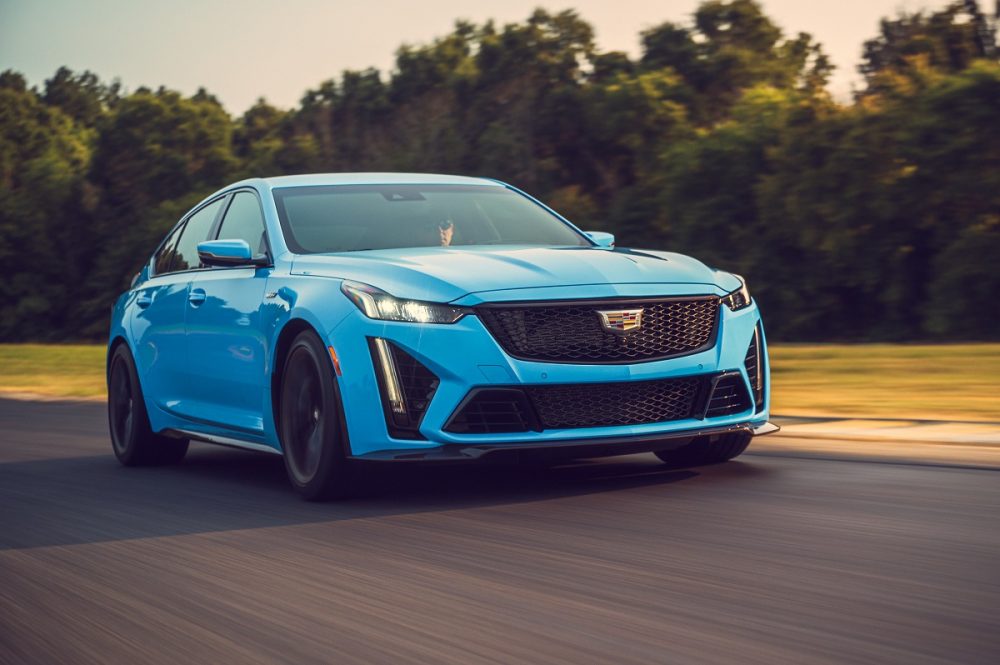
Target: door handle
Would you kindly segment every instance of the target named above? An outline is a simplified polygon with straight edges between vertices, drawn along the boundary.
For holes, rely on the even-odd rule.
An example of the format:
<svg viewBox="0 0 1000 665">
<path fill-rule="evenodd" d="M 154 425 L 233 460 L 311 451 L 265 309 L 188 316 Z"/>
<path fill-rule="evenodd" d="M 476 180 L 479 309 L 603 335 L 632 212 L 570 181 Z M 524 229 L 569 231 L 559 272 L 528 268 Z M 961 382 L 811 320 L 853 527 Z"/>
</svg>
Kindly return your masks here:
<svg viewBox="0 0 1000 665">
<path fill-rule="evenodd" d="M 138 296 L 136 300 L 136 304 L 139 308 L 144 309 L 151 305 L 152 301 L 152 297 L 147 293 L 143 293 Z"/>
<path fill-rule="evenodd" d="M 206 299 L 206 293 L 202 288 L 197 288 L 190 291 L 188 298 L 189 302 L 192 306 L 198 306 L 202 304 Z"/>
</svg>

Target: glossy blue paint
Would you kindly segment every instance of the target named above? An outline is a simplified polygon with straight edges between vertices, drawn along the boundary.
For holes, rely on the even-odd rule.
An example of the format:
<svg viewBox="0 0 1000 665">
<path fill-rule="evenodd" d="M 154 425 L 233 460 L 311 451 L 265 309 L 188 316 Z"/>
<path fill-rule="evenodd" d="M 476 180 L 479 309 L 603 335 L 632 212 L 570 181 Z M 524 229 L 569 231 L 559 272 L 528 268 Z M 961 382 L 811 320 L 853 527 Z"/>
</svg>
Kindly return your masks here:
<svg viewBox="0 0 1000 665">
<path fill-rule="evenodd" d="M 191 419 L 229 427 L 264 439 L 263 411 L 264 396 L 268 389 L 267 338 L 262 326 L 261 309 L 265 301 L 265 288 L 271 270 L 267 268 L 238 267 L 192 272 L 190 284 L 190 294 L 202 293 L 205 298 L 199 302 L 189 300 L 185 321 L 186 372 L 185 377 L 187 387 L 184 404 L 177 412 Z"/>
<path fill-rule="evenodd" d="M 443 431 L 444 423 L 471 388 L 486 385 L 625 381 L 734 370 L 746 377 L 742 361 L 760 317 L 756 303 L 736 312 L 722 306 L 719 333 L 714 348 L 678 358 L 627 365 L 585 365 L 522 361 L 506 354 L 474 314 L 451 324 L 424 324 L 382 321 L 367 318 L 339 289 L 345 279 L 372 285 L 397 297 L 469 307 L 488 302 L 686 295 L 725 295 L 742 284 L 733 274 L 711 269 L 695 259 L 671 252 L 604 247 L 608 238 L 594 233 L 594 247 L 550 248 L 527 246 L 433 247 L 309 255 L 291 254 L 283 238 L 271 190 L 280 187 L 349 184 L 458 184 L 505 188 L 505 184 L 483 179 L 423 174 L 333 174 L 246 180 L 218 191 L 201 203 L 227 197 L 238 190 L 257 193 L 269 247 L 268 266 L 207 267 L 156 275 L 152 257 L 113 309 L 110 343 L 124 339 L 134 355 L 153 430 L 174 429 L 265 445 L 280 451 L 272 397 L 279 340 L 290 325 L 308 325 L 336 350 L 343 375 L 338 377 L 352 453 L 358 455 L 385 450 L 420 449 L 447 443 L 508 443 L 643 435 L 768 420 L 769 388 L 763 410 L 718 418 L 636 426 L 562 430 L 496 435 L 460 435 Z M 370 336 L 389 339 L 436 373 L 441 382 L 419 429 L 425 440 L 395 440 L 388 433 L 368 342 Z M 214 251 L 243 256 L 249 246 L 222 237 L 201 243 Z"/>
</svg>

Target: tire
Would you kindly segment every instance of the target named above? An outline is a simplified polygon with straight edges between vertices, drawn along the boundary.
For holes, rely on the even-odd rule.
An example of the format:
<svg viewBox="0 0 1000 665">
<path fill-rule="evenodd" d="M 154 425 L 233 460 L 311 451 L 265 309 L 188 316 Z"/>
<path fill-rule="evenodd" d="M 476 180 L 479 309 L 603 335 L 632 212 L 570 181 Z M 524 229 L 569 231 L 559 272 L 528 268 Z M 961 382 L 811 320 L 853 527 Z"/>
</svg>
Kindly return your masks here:
<svg viewBox="0 0 1000 665">
<path fill-rule="evenodd" d="M 315 501 L 348 497 L 351 493 L 351 475 L 346 453 L 348 448 L 343 411 L 338 389 L 326 349 L 316 334 L 308 330 L 300 333 L 293 341 L 284 360 L 280 387 L 279 410 L 279 433 L 287 474 L 294 489 L 305 499 Z"/>
<path fill-rule="evenodd" d="M 752 434 L 741 432 L 739 433 L 727 434 L 716 437 L 699 437 L 684 447 L 674 450 L 658 451 L 654 453 L 662 462 L 674 468 L 682 468 L 722 463 L 730 460 L 742 454 L 748 447 L 752 438 Z"/>
<path fill-rule="evenodd" d="M 177 463 L 183 459 L 189 447 L 189 440 L 170 438 L 152 432 L 134 361 L 126 344 L 120 344 L 112 355 L 108 375 L 108 421 L 113 450 L 118 460 L 125 466 L 145 466 Z"/>
</svg>

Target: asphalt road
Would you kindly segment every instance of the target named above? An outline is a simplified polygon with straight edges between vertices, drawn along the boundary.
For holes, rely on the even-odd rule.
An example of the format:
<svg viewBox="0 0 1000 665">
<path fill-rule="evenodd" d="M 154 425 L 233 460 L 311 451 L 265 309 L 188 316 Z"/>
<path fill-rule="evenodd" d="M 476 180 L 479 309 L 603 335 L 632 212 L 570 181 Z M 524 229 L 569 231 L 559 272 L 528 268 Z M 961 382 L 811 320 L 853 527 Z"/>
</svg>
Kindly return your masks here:
<svg viewBox="0 0 1000 665">
<path fill-rule="evenodd" d="M 370 470 L 371 485 L 362 497 L 342 504 L 304 504 L 288 489 L 280 459 L 197 444 L 179 467 L 125 470 L 114 460 L 107 440 L 102 405 L 0 401 L 0 663 L 372 663 L 907 663 L 1000 663 L 1000 471 L 754 455 L 707 470 L 665 471 L 650 454 L 548 469 L 475 468 Z"/>
</svg>

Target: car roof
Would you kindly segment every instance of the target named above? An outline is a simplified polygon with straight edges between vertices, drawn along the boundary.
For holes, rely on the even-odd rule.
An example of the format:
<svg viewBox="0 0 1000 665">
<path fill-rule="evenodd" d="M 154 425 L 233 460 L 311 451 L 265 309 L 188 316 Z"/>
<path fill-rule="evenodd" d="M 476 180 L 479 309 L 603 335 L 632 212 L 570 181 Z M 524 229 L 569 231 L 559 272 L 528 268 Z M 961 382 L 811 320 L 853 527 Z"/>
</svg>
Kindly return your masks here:
<svg viewBox="0 0 1000 665">
<path fill-rule="evenodd" d="M 418 173 L 325 173 L 271 177 L 262 179 L 270 188 L 333 185 L 372 185 L 395 184 L 434 184 L 504 186 L 499 182 L 484 178 L 451 175 Z"/>
</svg>

